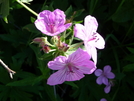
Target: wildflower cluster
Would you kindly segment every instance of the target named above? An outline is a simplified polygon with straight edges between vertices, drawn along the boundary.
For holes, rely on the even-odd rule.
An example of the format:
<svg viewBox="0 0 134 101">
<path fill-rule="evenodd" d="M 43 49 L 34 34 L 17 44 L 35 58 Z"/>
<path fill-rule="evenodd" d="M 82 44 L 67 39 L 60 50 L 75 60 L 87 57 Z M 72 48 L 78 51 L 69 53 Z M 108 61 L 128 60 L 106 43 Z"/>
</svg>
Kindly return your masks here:
<svg viewBox="0 0 134 101">
<path fill-rule="evenodd" d="M 98 24 L 96 18 L 90 15 L 87 15 L 84 20 L 84 25 L 80 24 L 76 24 L 68 23 L 66 21 L 66 16 L 64 12 L 58 9 L 57 9 L 52 12 L 48 10 L 45 10 L 39 13 L 36 22 L 35 20 L 35 25 L 37 29 L 41 31 L 43 34 L 47 35 L 46 37 L 39 37 L 34 39 L 33 42 L 38 44 L 45 53 L 54 52 L 51 54 L 56 54 L 53 60 L 49 61 L 48 64 L 48 68 L 49 68 L 55 71 L 56 70 L 47 80 L 47 84 L 52 85 L 62 84 L 65 81 L 74 81 L 79 80 L 84 77 L 84 74 L 92 74 L 95 70 L 95 75 L 98 76 L 97 83 L 100 84 L 104 83 L 106 86 L 105 91 L 107 94 L 110 90 L 110 83 L 109 83 L 107 78 L 111 78 L 110 79 L 114 78 L 114 74 L 113 74 L 109 71 L 112 69 L 108 66 L 107 65 L 104 69 L 104 73 L 101 69 L 96 70 L 97 58 L 97 50 L 96 48 L 100 49 L 104 49 L 105 45 L 105 42 L 102 36 L 97 32 Z M 73 46 L 69 42 L 67 43 L 65 39 L 65 35 L 63 38 L 63 34 L 81 39 L 83 42 L 76 45 L 75 47 L 77 46 L 77 48 L 72 47 Z M 65 31 L 71 27 L 74 28 L 71 33 L 71 29 L 70 32 L 66 33 L 68 31 Z M 47 37 L 48 36 L 50 36 L 52 41 L 53 42 L 48 42 Z M 83 44 L 84 43 L 85 50 L 79 46 Z M 69 52 L 71 49 L 73 49 L 72 53 Z M 71 42 L 74 41 L 72 37 Z M 75 34 L 70 34 L 73 33 Z"/>
</svg>

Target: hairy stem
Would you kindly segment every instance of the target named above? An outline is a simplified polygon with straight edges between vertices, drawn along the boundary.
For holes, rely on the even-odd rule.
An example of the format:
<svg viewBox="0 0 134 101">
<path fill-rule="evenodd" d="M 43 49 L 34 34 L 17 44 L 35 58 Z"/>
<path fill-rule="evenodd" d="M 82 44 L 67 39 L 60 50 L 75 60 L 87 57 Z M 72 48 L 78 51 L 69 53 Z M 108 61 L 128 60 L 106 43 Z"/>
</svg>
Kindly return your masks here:
<svg viewBox="0 0 134 101">
<path fill-rule="evenodd" d="M 8 71 L 11 78 L 12 80 L 13 78 L 13 74 L 17 73 L 16 72 L 12 70 L 0 59 L 0 62 L 7 71 Z"/>
</svg>

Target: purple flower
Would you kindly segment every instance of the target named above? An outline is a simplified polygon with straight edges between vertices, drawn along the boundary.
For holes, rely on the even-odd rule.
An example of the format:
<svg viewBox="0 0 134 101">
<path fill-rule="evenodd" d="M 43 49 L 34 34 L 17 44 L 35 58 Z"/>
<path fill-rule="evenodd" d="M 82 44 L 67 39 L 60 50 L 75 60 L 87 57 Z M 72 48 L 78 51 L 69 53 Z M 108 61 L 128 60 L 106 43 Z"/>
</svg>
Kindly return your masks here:
<svg viewBox="0 0 134 101">
<path fill-rule="evenodd" d="M 97 81 L 96 79 L 97 84 L 101 85 L 102 83 L 106 85 L 107 85 L 107 88 L 109 84 L 108 79 L 112 79 L 115 78 L 114 72 L 113 74 L 111 71 L 111 67 L 108 65 L 105 66 L 103 72 L 101 69 L 97 69 L 95 72 L 95 75 L 98 76 Z"/>
<path fill-rule="evenodd" d="M 50 36 L 54 36 L 61 33 L 62 32 L 63 32 L 72 25 L 70 24 L 72 23 L 65 24 L 66 20 L 65 18 L 66 16 L 63 11 L 62 11 L 58 9 L 57 9 L 52 12 L 48 10 L 45 10 L 39 13 L 36 22 L 35 20 L 35 25 L 37 28 L 39 30 L 43 33 Z"/>
<path fill-rule="evenodd" d="M 107 93 L 109 93 L 111 89 L 111 85 L 112 86 L 110 82 L 108 82 L 108 86 L 107 84 L 105 88 L 104 87 L 104 92 Z"/>
<path fill-rule="evenodd" d="M 91 55 L 93 60 L 95 63 L 96 65 L 97 61 L 97 52 L 96 48 L 101 49 L 103 49 L 105 44 L 105 42 L 103 38 L 100 34 L 96 32 L 98 25 L 96 18 L 89 15 L 87 17 L 86 15 L 84 22 L 84 26 L 81 24 L 76 24 L 74 28 L 74 33 L 75 37 L 77 37 L 83 40 L 85 45 L 85 47 L 89 55 Z"/>
<path fill-rule="evenodd" d="M 80 48 L 73 53 L 67 57 L 63 56 L 59 56 L 54 59 L 54 60 L 49 62 L 48 65 L 49 68 L 53 70 L 58 70 L 58 71 L 54 73 L 48 78 L 47 83 L 47 84 L 52 85 L 62 84 L 65 81 L 72 81 L 79 80 L 84 77 L 84 74 L 89 74 L 93 73 L 96 68 L 95 64 L 91 61 L 89 59 L 91 58 L 89 54 L 85 51 L 84 51 Z"/>
<path fill-rule="evenodd" d="M 99 101 L 108 101 L 104 98 L 103 98 Z"/>
</svg>

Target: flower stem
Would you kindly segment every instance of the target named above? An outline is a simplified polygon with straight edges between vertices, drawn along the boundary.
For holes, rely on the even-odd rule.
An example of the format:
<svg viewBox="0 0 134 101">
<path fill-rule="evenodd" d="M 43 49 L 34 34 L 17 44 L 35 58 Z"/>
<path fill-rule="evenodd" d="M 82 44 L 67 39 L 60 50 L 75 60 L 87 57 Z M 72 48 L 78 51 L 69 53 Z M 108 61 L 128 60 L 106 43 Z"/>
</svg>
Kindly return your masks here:
<svg viewBox="0 0 134 101">
<path fill-rule="evenodd" d="M 12 70 L 0 59 L 0 62 L 7 71 L 9 72 L 11 79 L 13 79 L 13 76 L 12 75 L 16 73 L 16 72 Z"/>
<path fill-rule="evenodd" d="M 25 4 L 18 0 L 16 0 L 17 2 L 25 8 L 30 12 L 36 16 L 38 16 L 38 14 L 27 6 Z"/>
<path fill-rule="evenodd" d="M 76 48 L 83 44 L 85 42 L 80 42 L 80 43 L 73 47 L 71 48 Z"/>
</svg>

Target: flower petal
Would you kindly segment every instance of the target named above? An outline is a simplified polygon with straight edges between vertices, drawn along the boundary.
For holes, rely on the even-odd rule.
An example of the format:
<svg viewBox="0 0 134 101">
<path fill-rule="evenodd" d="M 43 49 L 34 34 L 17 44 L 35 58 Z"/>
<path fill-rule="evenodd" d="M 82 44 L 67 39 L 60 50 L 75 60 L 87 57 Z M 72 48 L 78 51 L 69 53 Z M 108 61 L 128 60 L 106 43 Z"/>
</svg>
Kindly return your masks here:
<svg viewBox="0 0 134 101">
<path fill-rule="evenodd" d="M 45 25 L 46 25 L 43 19 L 37 19 L 34 23 L 37 29 L 41 31 L 43 33 L 48 33 L 47 29 Z"/>
<path fill-rule="evenodd" d="M 105 45 L 105 42 L 102 36 L 96 32 L 95 34 L 94 32 L 94 37 L 95 39 L 88 42 L 91 44 L 93 44 L 91 45 L 99 49 L 104 49 Z"/>
<path fill-rule="evenodd" d="M 82 64 L 78 66 L 75 67 L 78 67 L 79 71 L 80 71 L 85 74 L 91 74 L 95 71 L 97 67 L 96 66 L 92 61 L 88 60 L 89 61 L 84 61 L 83 64 Z"/>
<path fill-rule="evenodd" d="M 66 57 L 64 56 L 59 56 L 55 58 L 54 61 L 52 61 L 48 62 L 48 67 L 53 70 L 58 70 L 64 68 L 66 65 L 65 60 L 66 62 Z"/>
<path fill-rule="evenodd" d="M 65 31 L 67 29 L 72 25 L 72 23 L 68 23 L 64 25 L 58 25 L 57 32 L 55 33 L 60 33 Z"/>
<path fill-rule="evenodd" d="M 37 17 L 39 19 L 44 19 L 44 17 L 46 17 L 51 14 L 51 11 L 47 10 L 43 10 L 45 11 L 40 12 Z"/>
<path fill-rule="evenodd" d="M 66 81 L 74 81 L 79 80 L 84 77 L 83 73 L 80 71 L 76 69 L 72 72 L 68 72 L 66 76 Z"/>
<path fill-rule="evenodd" d="M 111 89 L 111 87 L 110 82 L 108 86 L 107 84 L 105 88 L 104 87 L 104 92 L 107 93 L 109 93 Z"/>
<path fill-rule="evenodd" d="M 108 101 L 104 98 L 103 98 L 99 101 Z"/>
<path fill-rule="evenodd" d="M 96 48 L 91 46 L 90 44 L 85 42 L 84 45 L 85 43 L 85 47 L 89 55 L 91 55 L 92 58 L 95 64 L 97 64 L 97 52 Z"/>
<path fill-rule="evenodd" d="M 83 41 L 88 40 L 87 34 L 88 35 L 85 31 L 86 30 L 84 26 L 81 24 L 75 24 L 74 29 L 74 33 L 75 37 L 82 39 Z"/>
<path fill-rule="evenodd" d="M 108 73 L 111 72 L 111 66 L 107 65 L 104 67 L 104 73 Z"/>
<path fill-rule="evenodd" d="M 99 76 L 96 80 L 96 83 L 100 85 L 102 84 L 102 80 L 104 77 L 103 76 Z"/>
<path fill-rule="evenodd" d="M 54 73 L 48 78 L 47 83 L 47 84 L 52 85 L 62 84 L 66 79 L 67 73 L 66 67 L 65 69 L 62 69 Z"/>
<path fill-rule="evenodd" d="M 105 77 L 103 77 L 102 80 L 103 84 L 108 85 L 108 79 Z"/>
<path fill-rule="evenodd" d="M 84 25 L 86 30 L 86 34 L 88 34 L 88 38 L 90 39 L 93 33 L 96 32 L 96 31 L 98 27 L 98 23 L 95 17 L 94 17 L 90 15 L 89 15 L 85 17 L 84 21 Z"/>
<path fill-rule="evenodd" d="M 97 76 L 100 76 L 101 75 L 103 71 L 101 69 L 97 69 L 95 72 L 96 77 Z"/>
<path fill-rule="evenodd" d="M 111 72 L 105 74 L 107 78 L 111 79 L 115 78 L 115 74 Z"/>
<path fill-rule="evenodd" d="M 85 51 L 80 48 L 77 49 L 77 50 L 68 57 L 68 64 L 69 62 L 74 64 L 77 65 L 81 65 L 81 62 L 82 64 L 85 60 L 86 61 L 90 59 L 90 55 Z"/>
<path fill-rule="evenodd" d="M 54 10 L 53 12 L 55 15 L 55 20 L 58 20 L 60 22 L 58 23 L 64 24 L 65 22 L 65 20 L 66 16 L 64 12 L 59 9 Z"/>
</svg>

